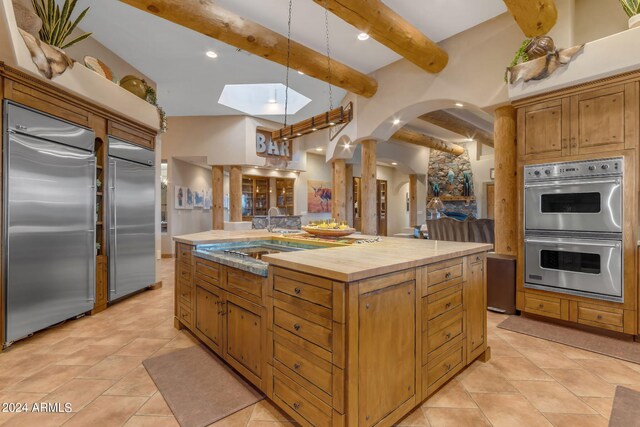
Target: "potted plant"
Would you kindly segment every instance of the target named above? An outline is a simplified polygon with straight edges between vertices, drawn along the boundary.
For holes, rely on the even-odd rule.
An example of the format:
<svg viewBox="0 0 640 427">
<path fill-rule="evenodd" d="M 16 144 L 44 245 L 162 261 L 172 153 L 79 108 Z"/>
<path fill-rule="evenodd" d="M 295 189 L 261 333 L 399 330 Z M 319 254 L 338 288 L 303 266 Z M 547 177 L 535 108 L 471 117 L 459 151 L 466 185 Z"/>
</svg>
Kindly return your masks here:
<svg viewBox="0 0 640 427">
<path fill-rule="evenodd" d="M 31 0 L 36 13 L 42 20 L 43 25 L 39 35 L 42 41 L 52 46 L 63 50 L 91 36 L 91 33 L 85 33 L 69 41 L 68 40 L 72 33 L 88 12 L 89 8 L 84 9 L 72 22 L 71 17 L 78 0 L 65 0 L 62 10 L 53 0 Z"/>
<path fill-rule="evenodd" d="M 640 25 L 640 0 L 619 0 L 625 12 L 629 18 L 629 28 L 634 28 Z"/>
</svg>

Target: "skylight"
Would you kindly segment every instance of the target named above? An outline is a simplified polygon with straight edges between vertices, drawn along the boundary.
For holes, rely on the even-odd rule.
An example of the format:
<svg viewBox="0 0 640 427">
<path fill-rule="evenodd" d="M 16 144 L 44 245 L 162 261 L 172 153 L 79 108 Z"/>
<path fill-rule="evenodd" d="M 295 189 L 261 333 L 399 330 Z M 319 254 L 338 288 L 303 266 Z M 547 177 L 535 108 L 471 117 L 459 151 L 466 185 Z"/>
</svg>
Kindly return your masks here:
<svg viewBox="0 0 640 427">
<path fill-rule="evenodd" d="M 277 82 L 276 84 L 238 84 L 225 86 L 219 99 L 218 103 L 248 114 L 257 116 L 280 115 L 284 115 L 285 109 L 285 96 L 286 86 Z M 290 88 L 288 94 L 288 114 L 295 114 L 312 100 Z"/>
</svg>

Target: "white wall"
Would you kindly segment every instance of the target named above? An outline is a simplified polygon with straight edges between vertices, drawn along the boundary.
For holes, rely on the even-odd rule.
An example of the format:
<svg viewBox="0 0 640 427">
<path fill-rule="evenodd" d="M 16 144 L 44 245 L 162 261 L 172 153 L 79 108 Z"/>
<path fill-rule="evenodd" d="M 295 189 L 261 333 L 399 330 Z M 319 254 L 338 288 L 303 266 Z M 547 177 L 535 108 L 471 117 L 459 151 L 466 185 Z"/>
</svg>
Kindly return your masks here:
<svg viewBox="0 0 640 427">
<path fill-rule="evenodd" d="M 626 30 L 628 27 L 628 18 L 623 10 L 619 0 L 575 0 L 574 38 L 574 44 L 580 44 L 592 41 Z"/>
</svg>

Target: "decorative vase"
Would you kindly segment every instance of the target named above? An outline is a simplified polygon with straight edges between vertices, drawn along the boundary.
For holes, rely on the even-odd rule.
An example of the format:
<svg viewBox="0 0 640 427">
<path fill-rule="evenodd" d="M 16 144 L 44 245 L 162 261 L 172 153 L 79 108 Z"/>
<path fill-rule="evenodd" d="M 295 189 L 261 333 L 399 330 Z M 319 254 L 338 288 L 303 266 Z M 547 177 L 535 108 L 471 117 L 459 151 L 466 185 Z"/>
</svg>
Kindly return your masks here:
<svg viewBox="0 0 640 427">
<path fill-rule="evenodd" d="M 525 49 L 525 53 L 527 54 L 529 60 L 536 59 L 545 56 L 549 53 L 555 51 L 555 44 L 552 38 L 548 36 L 535 36 L 529 43 Z"/>
<path fill-rule="evenodd" d="M 143 80 L 139 78 L 132 75 L 127 75 L 121 79 L 119 85 L 126 90 L 132 93 L 142 99 L 146 99 L 146 85 Z"/>
<path fill-rule="evenodd" d="M 635 28 L 639 26 L 640 26 L 640 13 L 629 18 L 628 23 L 629 29 Z"/>
</svg>

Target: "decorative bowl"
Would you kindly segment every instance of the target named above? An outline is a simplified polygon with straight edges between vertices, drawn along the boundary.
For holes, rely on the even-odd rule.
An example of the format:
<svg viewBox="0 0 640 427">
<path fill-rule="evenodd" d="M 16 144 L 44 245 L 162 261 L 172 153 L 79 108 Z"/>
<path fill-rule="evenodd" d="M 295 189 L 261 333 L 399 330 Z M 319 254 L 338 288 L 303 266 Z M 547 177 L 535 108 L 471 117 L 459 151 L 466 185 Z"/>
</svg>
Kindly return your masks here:
<svg viewBox="0 0 640 427">
<path fill-rule="evenodd" d="M 120 80 L 119 85 L 126 90 L 143 99 L 147 98 L 146 97 L 146 86 L 142 79 L 131 75 L 127 75 Z"/>
<path fill-rule="evenodd" d="M 316 236 L 321 237 L 335 238 L 347 236 L 352 234 L 357 231 L 353 228 L 339 229 L 321 228 L 313 226 L 302 226 L 303 230 L 308 233 Z"/>
</svg>

